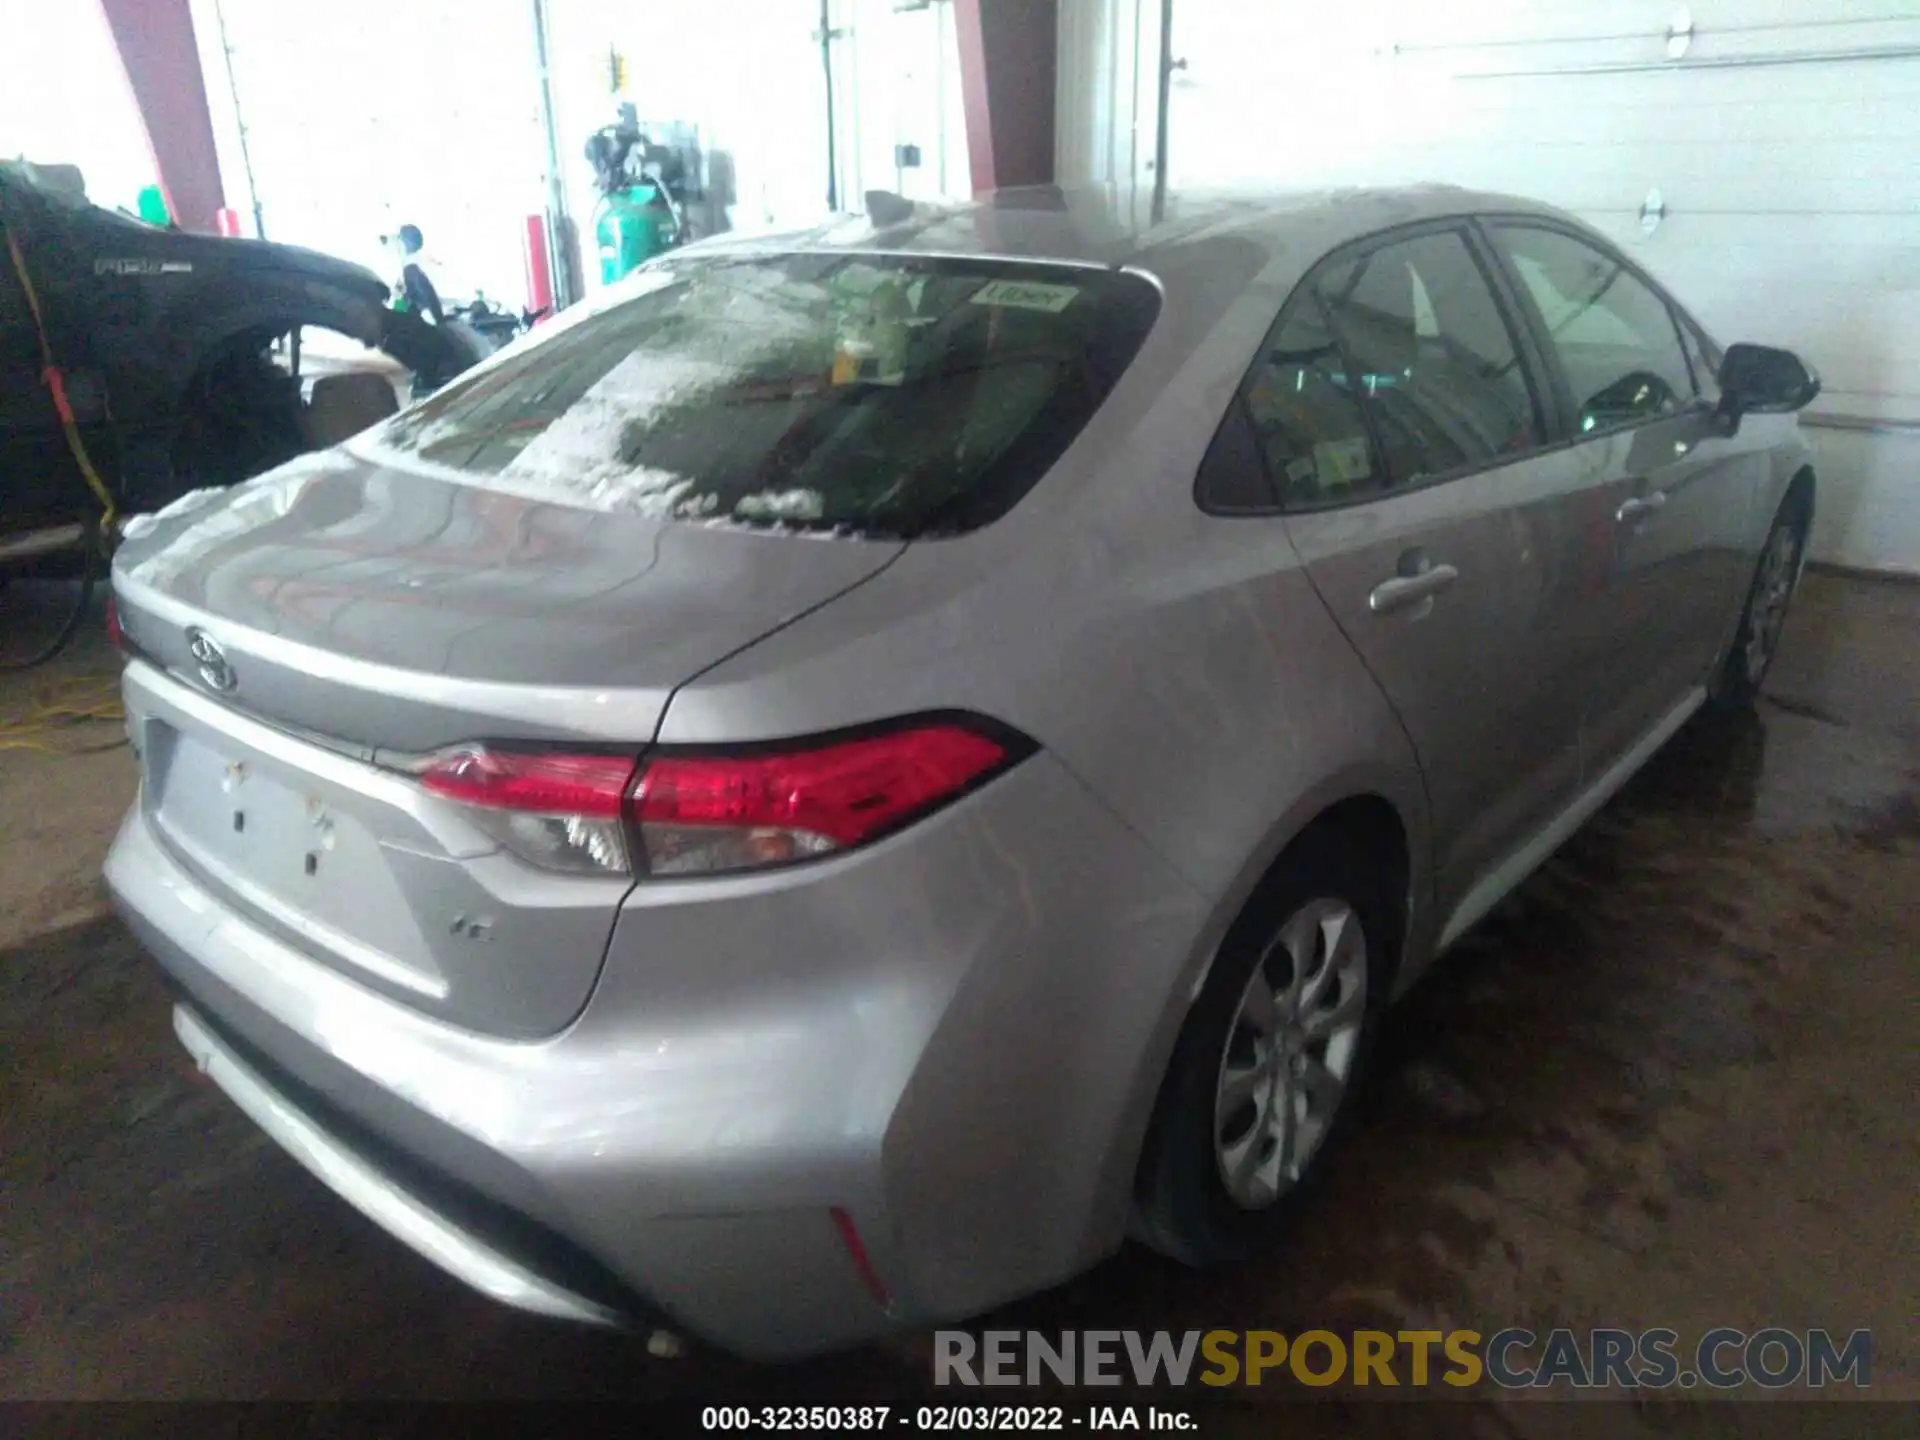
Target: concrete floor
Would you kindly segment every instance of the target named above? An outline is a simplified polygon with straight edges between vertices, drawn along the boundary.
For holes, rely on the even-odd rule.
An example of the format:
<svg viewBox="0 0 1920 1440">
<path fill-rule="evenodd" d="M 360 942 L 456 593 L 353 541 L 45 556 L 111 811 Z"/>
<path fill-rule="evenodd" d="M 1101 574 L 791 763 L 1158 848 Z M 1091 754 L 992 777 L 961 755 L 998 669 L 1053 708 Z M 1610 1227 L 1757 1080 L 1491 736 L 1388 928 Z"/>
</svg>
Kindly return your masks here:
<svg viewBox="0 0 1920 1440">
<path fill-rule="evenodd" d="M 1877 1396 L 1919 1398 L 1916 1099 L 1920 1077 L 1920 588 L 1810 574 L 1757 720 L 1691 726 L 1394 1015 L 1356 1134 L 1290 1244 L 1242 1272 L 1203 1278 L 1131 1249 L 1079 1281 L 993 1318 L 998 1326 L 1106 1328 L 1568 1326 L 1872 1328 Z M 472 1296 L 362 1221 L 264 1140 L 180 1057 L 153 969 L 98 904 L 92 877 L 132 779 L 124 752 L 67 758 L 0 751 L 0 1011 L 0 1397 L 699 1397 L 708 1401 L 900 1399 L 927 1383 L 931 1340 L 917 1335 L 804 1366 L 762 1370 L 706 1354 L 657 1362 L 634 1340 L 526 1319 Z M 1290 1416 L 1290 1428 L 1316 1434 L 1528 1434 L 1562 1406 L 1485 1409 L 1479 1401 L 1445 1406 L 1323 1405 Z M 1675 1433 L 1671 1410 L 1598 1410 L 1578 1433 Z M 1846 1433 L 1903 1428 L 1912 1411 L 1855 1408 Z M 1211 1409 L 1222 1430 L 1267 1428 L 1242 1395 Z M 1744 1407 L 1705 1433 L 1752 1433 Z M 0 717 L 24 704 L 20 677 L 7 677 Z M 69 660 L 70 674 L 102 673 L 99 651 Z"/>
</svg>

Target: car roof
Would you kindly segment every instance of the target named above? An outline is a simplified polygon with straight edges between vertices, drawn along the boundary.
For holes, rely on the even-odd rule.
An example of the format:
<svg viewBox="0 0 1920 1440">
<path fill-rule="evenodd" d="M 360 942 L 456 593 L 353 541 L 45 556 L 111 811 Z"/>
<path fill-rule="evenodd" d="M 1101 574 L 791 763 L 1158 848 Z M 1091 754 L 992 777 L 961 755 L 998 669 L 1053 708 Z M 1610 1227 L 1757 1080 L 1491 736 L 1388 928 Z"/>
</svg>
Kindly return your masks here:
<svg viewBox="0 0 1920 1440">
<path fill-rule="evenodd" d="M 1185 252 L 1226 237 L 1254 243 L 1275 259 L 1289 250 L 1309 250 L 1301 268 L 1331 248 L 1379 231 L 1424 220 L 1483 213 L 1527 213 L 1567 218 L 1537 201 L 1444 185 L 1421 185 L 1260 191 L 1188 191 L 1168 196 L 1163 217 L 1154 221 L 1150 194 L 1134 187 L 1092 185 L 1027 187 L 990 192 L 970 202 L 929 205 L 882 194 L 868 196 L 869 215 L 842 217 L 811 229 L 772 234 L 715 237 L 696 246 L 699 252 L 771 250 L 860 251 L 1004 258 L 1144 269 L 1178 268 Z"/>
</svg>

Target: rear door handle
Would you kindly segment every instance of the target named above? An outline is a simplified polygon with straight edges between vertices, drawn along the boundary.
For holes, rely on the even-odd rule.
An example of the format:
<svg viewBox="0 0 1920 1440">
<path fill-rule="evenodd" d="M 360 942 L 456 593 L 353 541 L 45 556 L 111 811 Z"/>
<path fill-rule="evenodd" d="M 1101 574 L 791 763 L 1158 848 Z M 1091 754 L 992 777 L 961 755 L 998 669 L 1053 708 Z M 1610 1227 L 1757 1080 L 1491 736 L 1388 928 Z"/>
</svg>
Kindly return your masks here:
<svg viewBox="0 0 1920 1440">
<path fill-rule="evenodd" d="M 1642 496 L 1636 496 L 1628 499 L 1621 504 L 1616 512 L 1617 521 L 1625 523 L 1659 511 L 1667 503 L 1667 493 L 1661 490 L 1653 490 Z"/>
<path fill-rule="evenodd" d="M 1433 564 L 1412 575 L 1396 576 L 1377 585 L 1369 594 L 1369 606 L 1374 613 L 1385 614 L 1403 609 L 1425 600 L 1451 585 L 1459 576 L 1458 570 L 1450 564 Z"/>
</svg>

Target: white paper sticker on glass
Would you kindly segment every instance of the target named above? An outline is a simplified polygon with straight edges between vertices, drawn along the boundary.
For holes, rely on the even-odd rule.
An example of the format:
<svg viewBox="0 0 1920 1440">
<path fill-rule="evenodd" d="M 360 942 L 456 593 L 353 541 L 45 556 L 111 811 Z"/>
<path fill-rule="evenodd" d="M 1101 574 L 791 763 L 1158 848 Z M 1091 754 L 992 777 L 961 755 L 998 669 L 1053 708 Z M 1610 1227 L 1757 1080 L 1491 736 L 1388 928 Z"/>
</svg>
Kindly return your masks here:
<svg viewBox="0 0 1920 1440">
<path fill-rule="evenodd" d="M 1060 313 L 1081 293 L 1079 287 L 1074 286 L 1002 279 L 988 282 L 971 296 L 972 303 Z"/>
</svg>

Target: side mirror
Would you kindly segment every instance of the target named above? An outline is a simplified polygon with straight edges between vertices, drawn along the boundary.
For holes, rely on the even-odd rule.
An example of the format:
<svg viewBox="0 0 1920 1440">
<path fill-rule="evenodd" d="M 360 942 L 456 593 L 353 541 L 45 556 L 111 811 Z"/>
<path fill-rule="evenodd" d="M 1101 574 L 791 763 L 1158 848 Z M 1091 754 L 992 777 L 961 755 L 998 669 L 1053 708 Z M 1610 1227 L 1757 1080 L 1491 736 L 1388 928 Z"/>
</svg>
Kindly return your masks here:
<svg viewBox="0 0 1920 1440">
<path fill-rule="evenodd" d="M 1817 374 L 1790 351 L 1755 344 L 1735 343 L 1726 350 L 1717 379 L 1721 391 L 1720 414 L 1736 428 L 1740 416 L 1749 413 L 1777 413 L 1801 410 L 1819 394 L 1822 384 Z"/>
</svg>

